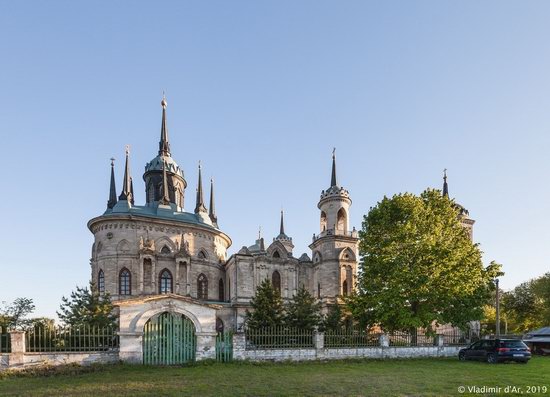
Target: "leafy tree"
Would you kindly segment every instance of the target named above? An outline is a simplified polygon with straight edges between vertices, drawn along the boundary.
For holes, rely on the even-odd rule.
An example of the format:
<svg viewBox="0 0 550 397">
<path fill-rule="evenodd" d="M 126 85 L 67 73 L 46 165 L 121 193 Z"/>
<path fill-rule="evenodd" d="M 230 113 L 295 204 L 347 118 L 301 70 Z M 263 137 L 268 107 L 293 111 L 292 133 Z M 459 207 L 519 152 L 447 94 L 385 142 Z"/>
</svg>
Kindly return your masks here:
<svg viewBox="0 0 550 397">
<path fill-rule="evenodd" d="M 253 309 L 251 313 L 247 308 L 246 315 L 246 323 L 249 328 L 258 328 L 282 325 L 284 316 L 283 304 L 280 295 L 273 287 L 269 279 L 264 279 L 257 288 L 255 296 L 252 299 L 250 303 Z"/>
<path fill-rule="evenodd" d="M 315 299 L 306 288 L 303 284 L 298 290 L 286 307 L 285 324 L 288 326 L 310 331 L 315 329 L 319 324 L 321 319 L 320 316 L 320 304 L 316 303 Z"/>
<path fill-rule="evenodd" d="M 108 294 L 101 295 L 91 282 L 89 287 L 76 287 L 76 290 L 72 292 L 69 298 L 62 297 L 62 303 L 57 314 L 61 321 L 68 325 L 75 326 L 95 326 L 102 327 L 109 326 L 116 327 L 117 316 L 114 312 L 114 308 Z"/>
<path fill-rule="evenodd" d="M 494 287 L 493 280 L 500 272 L 500 265 L 493 262 L 485 269 L 482 264 L 480 251 L 477 245 L 472 243 L 467 232 L 459 221 L 460 214 L 454 202 L 443 196 L 440 191 L 428 189 L 419 196 L 407 193 L 384 198 L 364 217 L 359 246 L 362 257 L 356 294 L 350 298 L 350 306 L 354 316 L 364 325 L 378 325 L 387 330 L 415 330 L 422 327 L 432 332 L 434 324 L 451 324 L 465 328 L 469 321 L 482 318 L 484 305 L 488 303 L 490 292 Z"/>
<path fill-rule="evenodd" d="M 533 279 L 523 283 L 503 295 L 502 305 L 505 312 L 514 323 L 513 332 L 522 333 L 548 325 L 550 321 L 550 272 L 538 278 Z"/>
<path fill-rule="evenodd" d="M 0 313 L 0 326 L 11 329 L 24 329 L 30 324 L 30 320 L 25 318 L 35 310 L 35 306 L 32 299 L 21 297 L 15 299 L 12 303 L 8 305 L 4 301 L 4 306 Z"/>
</svg>

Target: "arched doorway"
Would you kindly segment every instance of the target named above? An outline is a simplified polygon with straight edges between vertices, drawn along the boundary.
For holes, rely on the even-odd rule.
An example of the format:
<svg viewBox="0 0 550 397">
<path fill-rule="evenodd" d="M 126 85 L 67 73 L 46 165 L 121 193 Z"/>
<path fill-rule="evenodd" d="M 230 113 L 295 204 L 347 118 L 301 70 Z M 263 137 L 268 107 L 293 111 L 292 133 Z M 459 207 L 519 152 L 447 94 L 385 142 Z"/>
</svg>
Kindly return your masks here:
<svg viewBox="0 0 550 397">
<path fill-rule="evenodd" d="M 185 316 L 178 313 L 164 312 L 153 317 L 147 321 L 144 327 L 143 342 L 143 363 L 150 365 L 174 365 L 187 363 L 195 360 L 196 343 L 195 326 L 191 320 Z"/>
</svg>

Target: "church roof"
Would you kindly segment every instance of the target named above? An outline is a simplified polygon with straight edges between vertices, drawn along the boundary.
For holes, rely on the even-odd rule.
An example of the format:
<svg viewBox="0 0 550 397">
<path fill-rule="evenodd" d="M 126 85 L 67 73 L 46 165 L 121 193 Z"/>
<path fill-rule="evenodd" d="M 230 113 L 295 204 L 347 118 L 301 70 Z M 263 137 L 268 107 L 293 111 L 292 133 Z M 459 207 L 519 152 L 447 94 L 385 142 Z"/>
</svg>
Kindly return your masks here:
<svg viewBox="0 0 550 397">
<path fill-rule="evenodd" d="M 179 211 L 175 211 L 174 209 L 160 208 L 148 206 L 129 206 L 115 205 L 114 209 L 108 209 L 102 216 L 114 216 L 127 214 L 137 216 L 141 216 L 150 218 L 170 220 L 184 223 L 193 224 L 216 229 L 211 223 L 204 221 L 204 217 L 197 216 L 197 214 Z"/>
<path fill-rule="evenodd" d="M 166 171 L 172 173 L 176 174 L 184 178 L 184 174 L 182 170 L 171 156 L 162 155 L 158 155 L 145 165 L 145 172 L 154 171 L 158 171 L 162 172 L 164 164 L 166 164 Z"/>
</svg>

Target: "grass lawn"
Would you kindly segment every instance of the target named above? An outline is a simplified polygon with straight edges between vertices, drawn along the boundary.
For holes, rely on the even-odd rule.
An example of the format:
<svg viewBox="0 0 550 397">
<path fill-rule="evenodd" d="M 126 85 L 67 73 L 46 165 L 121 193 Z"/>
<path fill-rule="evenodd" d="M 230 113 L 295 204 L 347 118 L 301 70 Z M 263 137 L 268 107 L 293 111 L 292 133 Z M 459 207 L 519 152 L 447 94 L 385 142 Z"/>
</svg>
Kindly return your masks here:
<svg viewBox="0 0 550 397">
<path fill-rule="evenodd" d="M 52 370 L 44 374 L 21 374 L 0 378 L 0 396 L 202 396 L 436 396 L 459 395 L 458 386 L 502 387 L 502 392 L 494 395 L 514 395 L 514 393 L 505 393 L 504 386 L 522 387 L 523 395 L 529 395 L 527 386 L 546 386 L 548 391 L 537 395 L 550 395 L 550 357 L 535 357 L 526 365 L 513 363 L 492 365 L 478 362 L 460 362 L 456 359 L 431 359 L 347 361 L 272 364 L 266 363 L 197 364 L 185 367 L 156 367 L 124 365 L 105 365 L 83 368 L 71 366 Z M 463 395 L 485 395 L 466 391 Z"/>
</svg>

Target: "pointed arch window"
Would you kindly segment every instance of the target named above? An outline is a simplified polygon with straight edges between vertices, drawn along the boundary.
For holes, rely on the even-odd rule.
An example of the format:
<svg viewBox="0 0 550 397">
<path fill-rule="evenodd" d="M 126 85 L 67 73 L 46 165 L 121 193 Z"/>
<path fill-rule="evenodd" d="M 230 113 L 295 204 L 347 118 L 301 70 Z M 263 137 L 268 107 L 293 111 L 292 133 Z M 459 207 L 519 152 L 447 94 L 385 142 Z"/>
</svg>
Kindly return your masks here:
<svg viewBox="0 0 550 397">
<path fill-rule="evenodd" d="M 120 271 L 119 276 L 119 294 L 122 295 L 131 295 L 131 275 L 130 271 L 126 268 L 124 268 Z"/>
<path fill-rule="evenodd" d="M 170 248 L 166 245 L 164 245 L 161 250 L 161 254 L 166 255 L 172 254 L 171 253 L 171 252 Z"/>
<path fill-rule="evenodd" d="M 281 278 L 280 273 L 276 270 L 275 270 L 272 275 L 272 285 L 274 290 L 280 295 L 281 291 Z"/>
<path fill-rule="evenodd" d="M 198 299 L 207 300 L 208 298 L 208 281 L 207 277 L 203 274 L 202 273 L 198 276 L 197 281 L 197 295 Z"/>
<path fill-rule="evenodd" d="M 198 258 L 203 260 L 207 259 L 207 256 L 204 250 L 201 249 L 198 254 Z"/>
<path fill-rule="evenodd" d="M 272 256 L 274 257 L 272 258 L 281 258 L 281 256 L 279 252 L 280 251 L 275 251 Z"/>
<path fill-rule="evenodd" d="M 320 220 L 320 226 L 321 232 L 322 232 L 326 231 L 327 227 L 327 220 L 326 213 L 323 211 L 321 211 Z"/>
<path fill-rule="evenodd" d="M 221 301 L 225 301 L 225 293 L 224 282 L 222 278 L 219 279 L 218 288 L 219 296 L 218 300 Z"/>
<path fill-rule="evenodd" d="M 105 292 L 105 281 L 104 274 L 103 270 L 100 269 L 98 273 L 98 290 L 101 295 L 103 295 Z"/>
<path fill-rule="evenodd" d="M 160 273 L 159 292 L 161 294 L 165 294 L 172 293 L 173 291 L 173 280 L 171 272 L 167 269 L 165 269 Z"/>
<path fill-rule="evenodd" d="M 345 232 L 347 228 L 347 214 L 344 208 L 340 208 L 340 209 L 337 214 L 337 229 Z"/>
<path fill-rule="evenodd" d="M 342 294 L 343 296 L 347 296 L 348 294 L 348 285 L 347 280 L 344 280 L 342 284 Z"/>
</svg>

